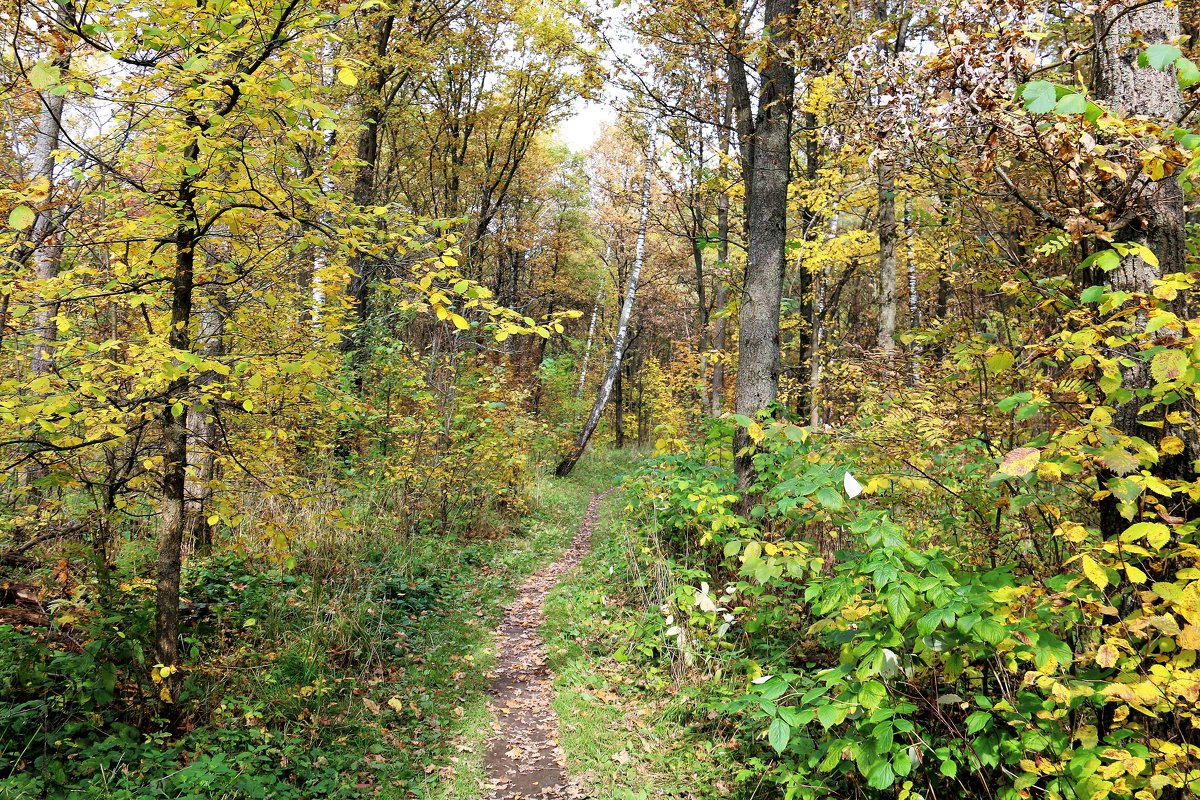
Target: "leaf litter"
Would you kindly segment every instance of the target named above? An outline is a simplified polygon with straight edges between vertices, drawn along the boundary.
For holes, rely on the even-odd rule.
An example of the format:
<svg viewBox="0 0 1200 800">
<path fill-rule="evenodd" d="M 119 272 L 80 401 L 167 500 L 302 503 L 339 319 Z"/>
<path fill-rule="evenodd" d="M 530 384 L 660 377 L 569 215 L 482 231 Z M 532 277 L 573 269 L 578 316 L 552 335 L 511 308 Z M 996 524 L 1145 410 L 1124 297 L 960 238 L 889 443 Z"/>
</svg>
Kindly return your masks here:
<svg viewBox="0 0 1200 800">
<path fill-rule="evenodd" d="M 553 697 L 552 674 L 548 666 L 546 646 L 539 632 L 545 620 L 544 605 L 549 592 L 565 574 L 577 566 L 588 549 L 601 501 L 608 492 L 592 497 L 575 538 L 562 557 L 530 578 L 507 609 L 496 636 L 496 666 L 490 688 L 493 734 L 489 741 L 485 762 L 487 777 L 483 788 L 490 800 L 577 800 L 588 796 L 582 785 L 568 775 L 564 751 L 559 742 L 559 721 L 551 706 Z"/>
</svg>

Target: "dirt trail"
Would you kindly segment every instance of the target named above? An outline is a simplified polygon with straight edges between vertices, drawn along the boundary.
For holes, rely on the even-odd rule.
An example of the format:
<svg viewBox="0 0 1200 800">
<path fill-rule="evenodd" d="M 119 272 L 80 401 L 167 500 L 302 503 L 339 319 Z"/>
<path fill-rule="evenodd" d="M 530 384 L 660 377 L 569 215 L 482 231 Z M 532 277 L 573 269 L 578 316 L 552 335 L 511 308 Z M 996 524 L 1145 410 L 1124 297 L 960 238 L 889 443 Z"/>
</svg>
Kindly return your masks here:
<svg viewBox="0 0 1200 800">
<path fill-rule="evenodd" d="M 558 742 L 558 719 L 550 705 L 553 695 L 545 645 L 538 631 L 544 621 L 544 602 L 549 592 L 565 573 L 577 565 L 588 549 L 599 506 L 606 493 L 592 497 L 580 527 L 571 545 L 560 559 L 531 577 L 518 593 L 497 632 L 496 646 L 497 660 L 490 691 L 495 722 L 486 757 L 487 782 L 484 788 L 491 800 L 555 800 L 587 797 L 585 791 L 567 775 L 564 754 Z"/>
</svg>

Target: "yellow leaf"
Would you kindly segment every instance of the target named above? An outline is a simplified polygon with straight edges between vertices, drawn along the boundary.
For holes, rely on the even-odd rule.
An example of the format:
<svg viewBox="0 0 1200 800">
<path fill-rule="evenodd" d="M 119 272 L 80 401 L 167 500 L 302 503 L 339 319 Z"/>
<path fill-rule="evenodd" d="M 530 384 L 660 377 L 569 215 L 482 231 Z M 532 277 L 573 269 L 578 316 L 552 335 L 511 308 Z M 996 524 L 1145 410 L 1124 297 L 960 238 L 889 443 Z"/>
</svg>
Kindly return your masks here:
<svg viewBox="0 0 1200 800">
<path fill-rule="evenodd" d="M 458 330 L 466 330 L 470 328 L 469 322 L 461 316 L 457 314 L 451 313 L 450 318 L 453 323 Z"/>
<path fill-rule="evenodd" d="M 348 67 L 343 67 L 338 71 L 337 76 L 338 81 L 343 84 L 352 87 L 358 85 L 358 79 L 355 73 Z"/>
<path fill-rule="evenodd" d="M 1083 555 L 1081 563 L 1084 575 L 1100 589 L 1104 589 L 1109 583 L 1108 577 L 1104 569 L 1090 555 Z"/>
<path fill-rule="evenodd" d="M 1185 625 L 1177 637 L 1176 642 L 1180 648 L 1188 650 L 1200 650 L 1200 625 L 1190 624 Z"/>
<path fill-rule="evenodd" d="M 1117 662 L 1118 653 L 1116 649 L 1113 645 L 1106 643 L 1098 649 L 1096 657 L 1096 664 L 1103 668 L 1110 668 Z"/>
<path fill-rule="evenodd" d="M 1184 441 L 1177 436 L 1164 436 L 1160 443 L 1160 449 L 1163 453 L 1171 455 L 1179 454 L 1184 451 Z"/>
<path fill-rule="evenodd" d="M 1020 477 L 1026 475 L 1036 467 L 1040 460 L 1040 451 L 1035 448 L 1027 447 L 1020 447 L 1009 452 L 999 466 L 999 473 L 1014 477 Z"/>
</svg>

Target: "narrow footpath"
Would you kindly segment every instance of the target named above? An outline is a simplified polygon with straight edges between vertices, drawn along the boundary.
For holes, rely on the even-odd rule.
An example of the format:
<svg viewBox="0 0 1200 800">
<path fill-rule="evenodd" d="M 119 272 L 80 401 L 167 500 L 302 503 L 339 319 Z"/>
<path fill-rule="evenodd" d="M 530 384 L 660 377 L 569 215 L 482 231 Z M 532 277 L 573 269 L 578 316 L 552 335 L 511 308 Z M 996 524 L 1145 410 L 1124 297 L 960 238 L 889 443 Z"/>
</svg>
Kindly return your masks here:
<svg viewBox="0 0 1200 800">
<path fill-rule="evenodd" d="M 490 687 L 494 732 L 489 742 L 485 763 L 487 780 L 484 790 L 492 800 L 551 800 L 585 798 L 587 793 L 567 773 L 564 753 L 559 743 L 558 719 L 551 707 L 553 694 L 545 644 L 539 632 L 544 620 L 544 603 L 550 591 L 561 578 L 578 564 L 590 546 L 591 534 L 604 493 L 592 497 L 579 529 L 570 546 L 560 559 L 534 575 L 519 591 L 497 631 L 496 648 L 496 668 Z"/>
</svg>

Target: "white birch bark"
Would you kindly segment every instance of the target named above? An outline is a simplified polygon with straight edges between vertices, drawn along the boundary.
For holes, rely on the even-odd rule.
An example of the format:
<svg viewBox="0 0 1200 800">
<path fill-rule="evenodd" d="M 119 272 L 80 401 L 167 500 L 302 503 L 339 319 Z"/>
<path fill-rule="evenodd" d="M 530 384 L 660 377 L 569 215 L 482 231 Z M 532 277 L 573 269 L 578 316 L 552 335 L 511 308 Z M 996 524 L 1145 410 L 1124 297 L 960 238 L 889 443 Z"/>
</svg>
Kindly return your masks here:
<svg viewBox="0 0 1200 800">
<path fill-rule="evenodd" d="M 571 453 L 561 462 L 556 470 L 556 476 L 563 477 L 568 476 L 583 453 L 607 405 L 621 368 L 629 323 L 644 262 L 655 148 L 653 132 L 648 123 L 647 128 L 648 140 L 641 194 L 641 207 L 634 262 L 627 283 L 608 370 L 600 386 L 595 403 Z"/>
</svg>

